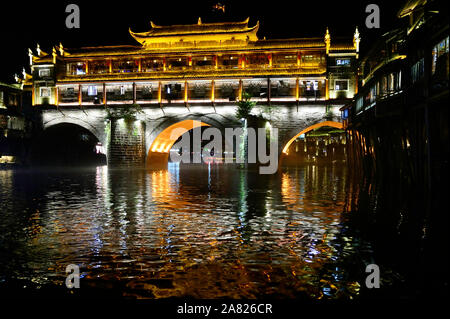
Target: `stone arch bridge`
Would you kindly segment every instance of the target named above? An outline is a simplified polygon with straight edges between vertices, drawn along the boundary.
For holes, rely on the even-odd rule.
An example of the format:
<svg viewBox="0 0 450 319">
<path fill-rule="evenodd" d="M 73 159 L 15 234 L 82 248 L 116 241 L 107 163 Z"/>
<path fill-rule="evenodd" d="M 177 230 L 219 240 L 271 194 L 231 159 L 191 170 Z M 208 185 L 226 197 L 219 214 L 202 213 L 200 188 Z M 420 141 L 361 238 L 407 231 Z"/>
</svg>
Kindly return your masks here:
<svg viewBox="0 0 450 319">
<path fill-rule="evenodd" d="M 173 128 L 181 128 L 186 131 L 198 125 L 214 126 L 224 132 L 224 128 L 233 128 L 240 127 L 241 123 L 235 116 L 236 106 L 232 104 L 228 105 L 214 106 L 210 104 L 194 106 L 168 106 L 163 108 L 158 105 L 141 107 L 143 112 L 137 115 L 137 120 L 131 123 L 119 120 L 108 121 L 105 107 L 73 108 L 48 108 L 42 110 L 42 124 L 44 130 L 59 124 L 67 123 L 80 126 L 92 133 L 106 148 L 106 153 L 108 164 L 113 166 L 122 165 L 131 166 L 144 164 L 151 165 L 155 162 L 167 161 L 170 148 L 175 141 L 170 139 L 170 133 Z M 255 106 L 251 114 L 260 115 L 273 127 L 278 129 L 278 157 L 287 150 L 289 145 L 301 134 L 323 125 L 342 128 L 340 109 L 344 103 L 315 103 L 272 105 L 270 109 L 265 106 Z"/>
</svg>

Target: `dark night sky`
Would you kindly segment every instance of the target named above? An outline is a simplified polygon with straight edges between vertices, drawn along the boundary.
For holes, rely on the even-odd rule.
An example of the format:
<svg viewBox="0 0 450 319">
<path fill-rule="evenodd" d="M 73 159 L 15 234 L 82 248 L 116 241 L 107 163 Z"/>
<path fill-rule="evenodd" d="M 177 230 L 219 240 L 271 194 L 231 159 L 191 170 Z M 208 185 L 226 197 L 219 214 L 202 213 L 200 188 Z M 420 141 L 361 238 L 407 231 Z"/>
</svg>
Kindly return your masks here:
<svg viewBox="0 0 450 319">
<path fill-rule="evenodd" d="M 328 25 L 332 37 L 343 36 L 351 38 L 357 24 L 363 38 L 361 44 L 363 48 L 369 45 L 372 40 L 390 28 L 395 20 L 395 16 L 403 1 L 394 0 L 330 1 L 321 0 L 295 1 L 278 0 L 266 1 L 222 0 L 215 1 L 205 0 L 177 1 L 179 0 L 143 1 L 128 0 L 124 1 L 84 1 L 74 0 L 57 2 L 44 1 L 36 2 L 8 1 L 7 8 L 3 2 L 0 14 L 0 37 L 2 61 L 2 68 L 0 74 L 0 81 L 12 82 L 14 73 L 21 73 L 22 67 L 28 67 L 27 47 L 35 49 L 38 42 L 43 51 L 50 52 L 52 46 L 62 42 L 66 48 L 83 46 L 98 45 L 137 44 L 128 33 L 129 26 L 135 32 L 149 31 L 151 20 L 160 25 L 196 23 L 199 15 L 204 23 L 220 21 L 237 21 L 250 17 L 250 26 L 260 20 L 259 38 L 290 38 L 294 37 L 323 36 Z M 365 8 L 368 3 L 375 3 L 379 5 L 381 14 L 381 30 L 365 29 L 364 22 L 366 17 Z M 65 24 L 66 15 L 65 8 L 70 3 L 79 4 L 81 13 L 81 29 L 66 29 Z M 217 1 L 226 5 L 226 14 L 214 12 L 212 8 Z"/>
</svg>

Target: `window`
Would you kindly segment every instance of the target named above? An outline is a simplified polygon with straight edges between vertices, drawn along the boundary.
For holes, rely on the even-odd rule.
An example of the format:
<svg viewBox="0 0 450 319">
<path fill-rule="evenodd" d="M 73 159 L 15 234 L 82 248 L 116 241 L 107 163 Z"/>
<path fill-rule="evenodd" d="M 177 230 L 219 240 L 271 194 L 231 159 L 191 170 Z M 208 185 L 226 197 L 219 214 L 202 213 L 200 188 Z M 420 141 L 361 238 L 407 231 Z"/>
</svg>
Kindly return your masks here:
<svg viewBox="0 0 450 319">
<path fill-rule="evenodd" d="M 219 62 L 220 60 L 220 65 L 227 69 L 228 68 L 238 68 L 239 66 L 239 56 L 237 55 L 224 55 L 220 57 Z"/>
<path fill-rule="evenodd" d="M 335 90 L 341 91 L 345 91 L 348 90 L 348 80 L 335 80 Z"/>
<path fill-rule="evenodd" d="M 323 55 L 318 55 L 317 53 L 309 52 L 303 52 L 301 55 L 301 64 L 304 66 L 311 66 L 324 65 L 325 63 L 325 56 Z"/>
<path fill-rule="evenodd" d="M 191 64 L 195 67 L 200 67 L 198 68 L 207 67 L 211 67 L 215 64 L 212 56 L 199 56 L 197 57 L 192 57 L 191 60 Z"/>
<path fill-rule="evenodd" d="M 136 83 L 136 99 L 142 101 L 156 100 L 158 96 L 158 91 L 159 83 L 157 82 L 151 82 L 149 83 Z"/>
<path fill-rule="evenodd" d="M 79 101 L 79 87 L 78 85 L 74 86 L 70 86 L 62 85 L 64 86 L 59 86 L 58 91 L 59 96 L 58 99 L 59 99 L 59 103 L 78 103 Z"/>
<path fill-rule="evenodd" d="M 4 103 L 4 92 L 2 91 L 0 91 L 0 105 L 3 105 Z"/>
<path fill-rule="evenodd" d="M 49 77 L 50 75 L 50 70 L 48 69 L 40 69 L 39 72 L 39 77 Z"/>
<path fill-rule="evenodd" d="M 74 62 L 70 63 L 67 63 L 66 68 L 67 75 L 82 75 L 86 74 L 86 63 L 82 62 Z"/>
<path fill-rule="evenodd" d="M 18 100 L 19 102 L 18 95 L 16 94 L 10 94 L 8 98 L 8 104 L 12 106 L 18 106 Z"/>
<path fill-rule="evenodd" d="M 361 96 L 357 98 L 356 103 L 356 112 L 357 114 L 361 112 L 363 110 L 364 100 L 363 102 L 363 97 Z"/>
<path fill-rule="evenodd" d="M 119 60 L 113 60 L 112 63 L 112 72 L 115 73 L 126 73 L 137 72 L 138 70 L 138 64 L 139 64 L 138 60 L 130 60 L 123 59 Z"/>
<path fill-rule="evenodd" d="M 375 102 L 375 101 L 377 97 L 377 86 L 375 83 L 370 89 L 369 97 L 369 101 L 370 103 Z"/>
<path fill-rule="evenodd" d="M 173 70 L 184 69 L 188 66 L 188 62 L 186 58 L 184 57 L 180 57 L 176 58 L 169 58 L 166 63 L 169 70 Z"/>
<path fill-rule="evenodd" d="M 97 94 L 97 86 L 89 86 L 88 89 L 88 96 L 96 96 Z"/>
<path fill-rule="evenodd" d="M 283 54 L 279 53 L 281 54 L 273 54 L 273 65 L 276 66 L 296 66 L 297 64 L 297 54 L 295 53 L 287 54 Z"/>
<path fill-rule="evenodd" d="M 179 100 L 183 99 L 184 95 L 184 84 L 178 83 L 166 83 L 168 84 L 164 84 L 164 89 L 162 92 L 162 97 L 163 99 L 172 100 Z"/>
<path fill-rule="evenodd" d="M 46 87 L 41 87 L 40 90 L 40 97 L 50 97 L 51 93 L 50 88 Z"/>
<path fill-rule="evenodd" d="M 411 68 L 411 77 L 412 83 L 414 83 L 418 81 L 423 78 L 424 72 L 424 58 L 422 58 L 414 64 Z"/>
<path fill-rule="evenodd" d="M 82 75 L 86 74 L 86 64 L 84 63 L 77 63 L 75 69 L 75 74 L 78 75 Z"/>
<path fill-rule="evenodd" d="M 252 54 L 248 56 L 248 64 L 251 66 L 268 66 L 269 62 L 268 55 L 266 54 Z"/>
<path fill-rule="evenodd" d="M 125 95 L 125 87 L 124 86 L 120 86 L 120 95 Z"/>
<path fill-rule="evenodd" d="M 349 115 L 348 109 L 344 109 L 342 113 L 342 119 L 347 119 L 348 117 L 348 113 Z"/>
<path fill-rule="evenodd" d="M 432 50 L 432 73 L 433 75 L 436 71 L 436 67 L 438 63 L 438 60 L 444 55 L 449 53 L 449 37 L 447 37 L 434 46 Z"/>
<path fill-rule="evenodd" d="M 148 58 L 146 59 L 142 59 L 141 66 L 141 70 L 144 72 L 151 72 L 161 70 L 163 69 L 163 59 L 159 58 L 151 58 L 153 59 Z"/>
<path fill-rule="evenodd" d="M 350 65 L 350 59 L 336 59 L 336 65 L 339 66 L 346 66 Z"/>
</svg>

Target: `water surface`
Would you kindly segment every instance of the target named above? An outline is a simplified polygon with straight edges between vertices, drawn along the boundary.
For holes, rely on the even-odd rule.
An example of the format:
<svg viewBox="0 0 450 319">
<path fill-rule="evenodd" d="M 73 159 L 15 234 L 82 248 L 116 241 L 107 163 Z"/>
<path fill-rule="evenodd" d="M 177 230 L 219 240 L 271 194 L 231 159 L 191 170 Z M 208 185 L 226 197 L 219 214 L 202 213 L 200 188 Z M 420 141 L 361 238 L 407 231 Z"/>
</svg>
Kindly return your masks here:
<svg viewBox="0 0 450 319">
<path fill-rule="evenodd" d="M 51 287 L 65 291 L 65 269 L 68 264 L 80 265 L 82 274 L 81 285 L 84 291 L 101 289 L 119 296 L 145 298 L 185 297 L 206 298 L 255 298 L 268 297 L 291 298 L 357 298 L 365 279 L 364 268 L 372 259 L 371 245 L 356 237 L 346 226 L 348 203 L 356 191 L 354 181 L 349 180 L 346 167 L 339 165 L 308 165 L 283 169 L 276 175 L 260 175 L 256 172 L 216 164 L 200 166 L 169 164 L 169 169 L 156 171 L 136 170 L 112 170 L 104 166 L 86 169 L 32 170 L 0 170 L 0 288 L 26 288 L 37 291 Z"/>
</svg>

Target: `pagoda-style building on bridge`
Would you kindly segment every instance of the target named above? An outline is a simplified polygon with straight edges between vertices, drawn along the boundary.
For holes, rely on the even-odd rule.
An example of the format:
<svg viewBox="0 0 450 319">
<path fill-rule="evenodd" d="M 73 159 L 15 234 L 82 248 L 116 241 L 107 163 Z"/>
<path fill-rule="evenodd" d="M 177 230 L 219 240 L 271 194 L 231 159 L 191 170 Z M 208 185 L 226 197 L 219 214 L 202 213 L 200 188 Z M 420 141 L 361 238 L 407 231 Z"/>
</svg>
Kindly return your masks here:
<svg viewBox="0 0 450 319">
<path fill-rule="evenodd" d="M 187 25 L 159 26 L 151 22 L 151 29 L 147 32 L 128 32 L 139 43 L 134 45 L 88 47 L 69 49 L 60 44 L 52 48 L 52 52 L 46 53 L 38 47 L 36 52 L 29 51 L 32 79 L 27 81 L 32 87 L 32 105 L 54 105 L 61 107 L 132 104 L 164 107 L 168 105 L 179 104 L 191 105 L 204 103 L 215 105 L 241 99 L 244 91 L 259 103 L 309 102 L 352 98 L 357 90 L 357 63 L 360 39 L 358 31 L 345 42 L 334 41 L 327 29 L 324 37 L 316 38 L 281 39 L 273 40 L 259 39 L 257 35 L 259 23 L 249 27 L 249 20 L 227 23 L 203 23 L 199 17 L 197 24 Z"/>
</svg>

